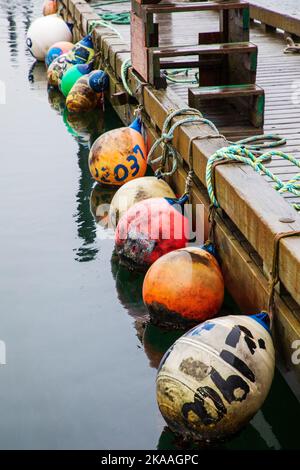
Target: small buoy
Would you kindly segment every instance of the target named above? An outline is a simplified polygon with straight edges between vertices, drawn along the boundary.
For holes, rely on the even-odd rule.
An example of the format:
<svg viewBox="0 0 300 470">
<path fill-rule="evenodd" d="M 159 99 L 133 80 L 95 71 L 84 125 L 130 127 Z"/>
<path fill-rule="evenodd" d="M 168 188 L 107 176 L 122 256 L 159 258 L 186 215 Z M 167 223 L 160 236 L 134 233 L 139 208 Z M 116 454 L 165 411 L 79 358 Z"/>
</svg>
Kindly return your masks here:
<svg viewBox="0 0 300 470">
<path fill-rule="evenodd" d="M 201 248 L 193 247 L 188 247 L 179 250 L 173 251 L 158 259 L 150 268 L 145 277 L 143 288 L 143 298 L 153 323 L 173 327 L 193 325 L 206 320 L 215 316 L 221 308 L 224 298 L 224 282 L 220 267 L 214 256 Z"/>
<path fill-rule="evenodd" d="M 88 35 L 80 41 L 76 43 L 72 50 L 67 53 L 63 54 L 55 59 L 50 65 L 47 72 L 48 83 L 49 85 L 58 87 L 65 72 L 74 65 L 79 64 L 89 63 L 93 60 L 94 56 L 94 51 L 93 47 L 92 36 Z"/>
<path fill-rule="evenodd" d="M 225 439 L 235 434 L 249 422 L 262 405 L 270 389 L 274 373 L 275 355 L 273 343 L 268 327 L 268 315 L 264 313 L 250 316 L 236 316 L 232 315 L 207 321 L 195 327 L 175 342 L 162 359 L 157 376 L 157 399 L 159 408 L 170 429 L 186 438 L 212 442 Z"/>
<path fill-rule="evenodd" d="M 97 70 L 83 76 L 74 84 L 69 93 L 66 100 L 66 106 L 69 112 L 76 113 L 91 111 L 93 109 L 101 102 L 105 88 L 108 82 L 107 74 L 101 70 Z"/>
<path fill-rule="evenodd" d="M 54 43 L 61 42 L 72 42 L 72 34 L 68 26 L 60 16 L 56 15 L 47 15 L 49 16 L 44 16 L 37 19 L 31 24 L 28 30 L 26 42 L 28 48 L 33 57 L 40 61 L 44 61 L 48 50 Z"/>
<path fill-rule="evenodd" d="M 189 219 L 182 214 L 181 205 L 170 203 L 171 199 L 161 198 L 151 198 L 135 204 L 123 215 L 118 224 L 115 235 L 116 252 L 123 262 L 145 268 L 155 262 L 161 256 L 171 251 L 185 247 L 189 237 Z"/>
<path fill-rule="evenodd" d="M 60 89 L 66 98 L 67 96 L 75 83 L 76 83 L 78 79 L 85 75 L 89 74 L 92 71 L 93 65 L 92 61 L 88 64 L 78 64 L 73 66 L 66 71 L 63 75 L 60 85 Z"/>
<path fill-rule="evenodd" d="M 89 166 L 92 177 L 97 181 L 109 185 L 120 186 L 131 180 L 145 175 L 147 167 L 146 154 L 146 148 L 144 140 L 140 132 L 130 127 L 115 129 L 107 132 L 99 137 L 94 143 L 90 151 L 89 158 Z"/>
<path fill-rule="evenodd" d="M 146 176 L 141 178 L 137 178 L 126 183 L 118 189 L 114 196 L 111 204 L 109 216 L 112 226 L 116 227 L 117 223 L 127 210 L 136 203 L 152 197 L 165 197 L 174 198 L 176 197 L 173 191 L 170 187 L 164 180 L 156 178 L 155 176 Z"/>
<path fill-rule="evenodd" d="M 49 67 L 50 65 L 55 59 L 63 54 L 67 53 L 73 49 L 74 45 L 74 44 L 70 42 L 57 42 L 50 47 L 47 52 L 45 59 L 46 66 Z"/>
<path fill-rule="evenodd" d="M 58 9 L 58 4 L 57 0 L 45 0 L 44 4 L 43 5 L 43 15 L 46 16 L 51 15 L 57 13 Z"/>
</svg>

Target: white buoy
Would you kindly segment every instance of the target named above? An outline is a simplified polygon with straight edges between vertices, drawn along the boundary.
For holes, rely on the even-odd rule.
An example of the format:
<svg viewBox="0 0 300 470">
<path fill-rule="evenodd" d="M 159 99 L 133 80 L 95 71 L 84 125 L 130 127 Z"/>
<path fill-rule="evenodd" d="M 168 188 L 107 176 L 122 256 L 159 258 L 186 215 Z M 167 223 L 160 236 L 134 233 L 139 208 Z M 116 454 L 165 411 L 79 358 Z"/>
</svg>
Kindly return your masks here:
<svg viewBox="0 0 300 470">
<path fill-rule="evenodd" d="M 48 50 L 54 43 L 62 41 L 72 42 L 72 34 L 68 26 L 60 16 L 56 15 L 49 15 L 38 18 L 34 21 L 29 28 L 26 41 L 29 51 L 37 60 L 44 61 Z"/>
<path fill-rule="evenodd" d="M 176 341 L 162 359 L 157 376 L 157 400 L 161 413 L 172 430 L 186 437 L 206 441 L 221 440 L 238 432 L 259 410 L 268 394 L 274 374 L 275 354 L 272 339 L 266 322 L 268 315 L 264 313 L 258 315 L 248 316 L 228 316 L 209 320 L 197 326 Z"/>
<path fill-rule="evenodd" d="M 173 191 L 165 181 L 152 176 L 145 177 L 141 177 L 130 181 L 121 186 L 115 194 L 111 203 L 109 215 L 110 222 L 115 228 L 119 220 L 126 211 L 136 203 L 149 198 L 158 197 L 165 197 L 174 198 L 176 197 Z"/>
</svg>

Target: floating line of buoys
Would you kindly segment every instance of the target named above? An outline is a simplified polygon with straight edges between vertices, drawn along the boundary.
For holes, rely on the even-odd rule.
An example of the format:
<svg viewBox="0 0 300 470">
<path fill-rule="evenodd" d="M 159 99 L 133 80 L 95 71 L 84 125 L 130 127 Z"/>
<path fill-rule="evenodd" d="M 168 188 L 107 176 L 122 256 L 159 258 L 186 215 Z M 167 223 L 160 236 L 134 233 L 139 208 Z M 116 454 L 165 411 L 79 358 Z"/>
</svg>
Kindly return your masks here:
<svg viewBox="0 0 300 470">
<path fill-rule="evenodd" d="M 52 62 L 60 56 L 67 53 L 73 49 L 74 45 L 73 43 L 64 41 L 60 41 L 53 44 L 48 50 L 45 59 L 45 63 L 48 68 Z"/>
<path fill-rule="evenodd" d="M 151 266 L 146 275 L 143 286 L 143 298 L 151 317 L 153 323 L 174 327 L 180 327 L 199 323 L 215 316 L 219 311 L 222 305 L 224 297 L 224 282 L 221 270 L 214 256 L 201 248 L 193 247 L 188 247 L 179 250 L 173 251 L 161 257 Z"/>
<path fill-rule="evenodd" d="M 268 314 L 264 314 L 249 316 L 229 316 L 206 321 L 188 332 L 175 342 L 162 359 L 157 376 L 157 399 L 160 410 L 169 427 L 175 432 L 185 437 L 208 442 L 222 440 L 235 434 L 249 422 L 262 405 L 269 391 L 274 373 L 275 356 L 273 343 L 268 327 Z"/>
<path fill-rule="evenodd" d="M 26 41 L 28 48 L 33 57 L 40 61 L 44 61 L 49 48 L 54 44 L 58 42 L 72 42 L 72 34 L 70 28 L 60 16 L 56 15 L 42 16 L 32 22 L 28 30 Z"/>
<path fill-rule="evenodd" d="M 107 132 L 99 137 L 94 143 L 90 151 L 89 158 L 89 166 L 92 177 L 97 181 L 105 185 L 120 186 L 133 179 L 144 176 L 147 168 L 146 153 L 146 146 L 141 132 L 132 127 L 125 127 L 123 128 L 115 129 Z"/>
<path fill-rule="evenodd" d="M 92 35 L 88 35 L 75 44 L 72 50 L 56 58 L 51 64 L 48 69 L 47 74 L 48 83 L 52 86 L 59 87 L 64 73 L 70 68 L 74 65 L 78 64 L 82 64 L 89 63 L 93 60 L 94 56 L 94 51 L 92 39 Z"/>
</svg>

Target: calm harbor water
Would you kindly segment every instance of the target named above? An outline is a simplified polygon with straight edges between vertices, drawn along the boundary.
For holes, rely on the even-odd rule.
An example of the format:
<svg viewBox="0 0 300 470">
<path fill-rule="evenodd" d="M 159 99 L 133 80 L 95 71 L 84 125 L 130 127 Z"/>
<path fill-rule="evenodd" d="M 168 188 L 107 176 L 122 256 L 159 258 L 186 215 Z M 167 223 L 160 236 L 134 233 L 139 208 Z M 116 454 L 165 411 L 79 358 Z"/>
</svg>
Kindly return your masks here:
<svg viewBox="0 0 300 470">
<path fill-rule="evenodd" d="M 142 319 L 145 312 L 141 299 L 142 276 L 133 274 L 119 267 L 113 256 L 113 241 L 101 238 L 102 230 L 96 223 L 92 212 L 99 201 L 109 202 L 112 192 L 95 189 L 87 165 L 89 145 L 101 132 L 121 125 L 112 110 L 107 107 L 104 117 L 97 114 L 80 121 L 69 120 L 61 96 L 55 92 L 48 95 L 44 67 L 41 63 L 32 69 L 33 60 L 25 48 L 25 33 L 32 19 L 40 15 L 42 0 L 12 1 L 0 0 L 0 79 L 6 85 L 6 104 L 0 104 L 1 160 L 0 184 L 1 224 L 1 281 L 0 340 L 5 341 L 7 350 L 7 364 L 0 367 L 0 449 L 77 449 L 152 449 L 181 448 L 182 444 L 167 428 L 156 406 L 155 389 L 156 368 L 163 353 L 177 336 L 149 325 L 144 332 Z M 229 449 L 261 449 L 300 448 L 298 426 L 300 419 L 299 404 L 281 376 L 277 372 L 271 392 L 262 409 L 242 433 L 224 446 Z"/>
</svg>

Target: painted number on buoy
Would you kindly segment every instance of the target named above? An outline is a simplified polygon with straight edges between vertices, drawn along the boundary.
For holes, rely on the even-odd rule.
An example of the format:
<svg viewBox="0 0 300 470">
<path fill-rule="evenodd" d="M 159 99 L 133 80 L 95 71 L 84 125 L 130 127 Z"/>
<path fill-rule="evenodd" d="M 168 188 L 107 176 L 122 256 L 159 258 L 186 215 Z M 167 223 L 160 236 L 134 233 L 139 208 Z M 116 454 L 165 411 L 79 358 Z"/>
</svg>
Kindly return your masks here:
<svg viewBox="0 0 300 470">
<path fill-rule="evenodd" d="M 119 164 L 115 167 L 114 171 L 114 175 L 117 182 L 122 182 L 127 179 L 127 178 L 129 174 L 128 169 L 125 165 L 121 164 Z M 133 177 L 137 175 L 140 169 L 140 167 L 136 156 L 134 155 L 129 155 L 126 160 L 130 163 L 131 163 L 130 170 L 132 170 L 132 175 Z M 133 149 L 134 154 L 138 154 L 139 152 L 142 157 L 144 160 L 144 156 L 142 151 L 138 144 Z"/>
<path fill-rule="evenodd" d="M 208 425 L 220 421 L 227 412 L 227 410 L 222 398 L 216 390 L 208 386 L 198 388 L 194 396 L 194 401 L 190 403 L 185 403 L 182 408 L 182 414 L 186 420 L 190 411 L 192 411 L 201 419 L 204 424 Z M 225 380 L 213 366 L 209 374 L 212 381 L 221 394 L 228 403 L 239 402 L 245 400 L 250 390 L 248 383 L 239 375 L 231 375 Z M 240 340 L 242 331 L 244 333 L 243 338 L 247 345 L 252 356 L 257 348 L 257 345 L 250 330 L 240 325 L 233 327 L 225 340 L 225 344 L 235 348 Z M 230 351 L 223 349 L 219 356 L 227 363 L 234 367 L 244 377 L 254 384 L 255 380 L 255 375 L 245 362 Z M 214 404 L 216 414 L 212 415 L 208 412 L 205 401 L 207 399 L 211 400 Z M 265 344 L 263 339 L 258 339 L 258 347 L 265 350 Z"/>
</svg>

